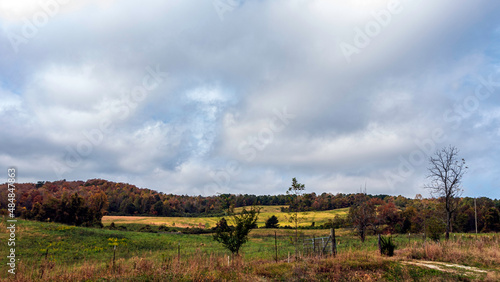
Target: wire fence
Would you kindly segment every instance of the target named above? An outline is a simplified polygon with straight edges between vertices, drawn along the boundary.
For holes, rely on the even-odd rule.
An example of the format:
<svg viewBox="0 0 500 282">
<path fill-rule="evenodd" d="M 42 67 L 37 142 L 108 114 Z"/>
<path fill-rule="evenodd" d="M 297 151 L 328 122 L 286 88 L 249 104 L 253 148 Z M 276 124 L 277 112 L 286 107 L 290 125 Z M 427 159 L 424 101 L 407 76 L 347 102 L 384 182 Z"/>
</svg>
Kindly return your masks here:
<svg viewBox="0 0 500 282">
<path fill-rule="evenodd" d="M 249 242 L 241 247 L 240 254 L 245 259 L 261 259 L 281 261 L 290 261 L 297 257 L 316 255 L 330 255 L 332 251 L 332 239 L 328 236 L 329 230 L 307 230 L 297 233 L 293 230 L 276 229 L 278 230 L 261 230 L 251 234 Z M 168 260 L 176 259 L 187 260 L 197 257 L 202 257 L 206 258 L 231 256 L 231 253 L 220 244 L 212 240 L 210 234 L 198 235 L 189 235 L 185 234 L 169 235 L 167 240 L 163 234 L 157 234 L 158 241 L 149 242 L 139 241 L 141 235 L 137 235 L 137 242 L 130 241 L 128 245 L 118 245 L 116 251 L 116 257 L 126 259 L 136 257 L 153 257 L 157 259 Z M 47 238 L 37 237 L 30 237 L 30 240 L 24 240 L 20 242 L 19 257 L 27 258 L 29 254 L 37 253 L 34 261 L 48 259 L 61 259 L 65 263 L 77 263 L 90 260 L 101 260 L 113 257 L 114 250 L 108 243 L 96 238 L 95 242 L 86 241 L 85 246 L 81 244 L 70 246 L 71 242 L 65 242 L 61 240 L 49 246 L 46 242 Z M 335 249 L 337 253 L 348 252 L 355 250 L 377 250 L 377 236 L 368 236 L 364 243 L 351 232 L 344 231 L 335 236 Z M 422 234 L 410 234 L 397 234 L 391 236 L 398 249 L 417 246 L 417 244 L 431 241 Z M 472 240 L 477 240 L 500 242 L 500 234 L 460 234 L 452 233 L 449 240 L 465 245 Z M 64 230 L 53 230 L 54 235 L 64 232 L 72 232 L 73 236 L 86 236 L 91 234 L 80 234 L 80 229 L 72 229 L 68 227 Z M 50 237 L 57 241 L 59 235 Z"/>
</svg>

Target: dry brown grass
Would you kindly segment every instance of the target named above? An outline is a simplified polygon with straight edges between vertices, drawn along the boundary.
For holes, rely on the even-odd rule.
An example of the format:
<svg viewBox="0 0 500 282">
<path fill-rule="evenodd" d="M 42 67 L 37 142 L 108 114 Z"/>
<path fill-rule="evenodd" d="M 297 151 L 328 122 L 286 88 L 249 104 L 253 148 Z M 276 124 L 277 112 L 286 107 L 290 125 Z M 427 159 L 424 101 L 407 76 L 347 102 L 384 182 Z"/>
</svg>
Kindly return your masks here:
<svg viewBox="0 0 500 282">
<path fill-rule="evenodd" d="M 464 240 L 461 238 L 455 240 L 436 242 L 416 243 L 410 248 L 404 250 L 406 253 L 408 258 L 447 262 L 500 270 L 500 235 L 491 235 L 489 236 L 485 236 Z"/>
<path fill-rule="evenodd" d="M 489 272 L 486 277 L 485 280 L 486 281 L 500 281 L 500 273 L 496 272 Z"/>
<path fill-rule="evenodd" d="M 397 251 L 395 257 L 383 257 L 376 250 L 370 251 L 362 248 L 345 250 L 334 257 L 307 257 L 288 263 L 286 259 L 276 263 L 272 260 L 254 259 L 247 259 L 243 256 L 230 258 L 229 264 L 227 255 L 220 256 L 201 254 L 179 260 L 175 257 L 152 258 L 151 253 L 145 253 L 140 257 L 135 256 L 129 259 L 118 258 L 114 266 L 110 261 L 106 263 L 88 261 L 77 265 L 69 265 L 48 260 L 44 260 L 36 266 L 19 264 L 15 281 L 86 281 L 90 280 L 193 281 L 316 281 L 381 281 L 393 279 L 405 281 L 415 280 L 415 273 L 422 269 L 417 266 L 402 263 L 410 259 L 441 261 L 479 267 L 490 271 L 479 277 L 466 277 L 465 280 L 483 279 L 487 281 L 499 281 L 500 251 L 497 237 L 484 237 L 477 240 L 459 240 L 439 243 L 429 242 L 425 244 L 415 243 L 410 247 Z M 427 281 L 454 281 L 459 277 L 452 273 L 427 272 L 423 270 L 420 279 Z"/>
<path fill-rule="evenodd" d="M 382 267 L 388 263 L 374 252 L 367 253 L 361 252 L 347 252 L 334 258 L 323 258 L 315 257 L 303 258 L 296 262 L 287 263 L 286 261 L 275 262 L 266 260 L 258 260 L 248 261 L 243 257 L 232 257 L 228 263 L 228 256 L 194 256 L 187 260 L 177 260 L 177 258 L 167 258 L 160 261 L 142 257 L 133 257 L 127 260 L 123 259 L 117 259 L 114 268 L 111 262 L 107 263 L 97 263 L 87 262 L 80 265 L 69 266 L 59 265 L 50 260 L 44 261 L 35 267 L 20 264 L 18 270 L 15 281 L 80 281 L 102 279 L 114 279 L 121 280 L 133 278 L 135 279 L 142 278 L 155 281 L 165 280 L 180 281 L 264 281 L 277 279 L 281 280 L 294 281 L 301 279 L 308 281 L 340 280 L 357 281 L 372 281 L 379 280 L 383 274 Z"/>
</svg>

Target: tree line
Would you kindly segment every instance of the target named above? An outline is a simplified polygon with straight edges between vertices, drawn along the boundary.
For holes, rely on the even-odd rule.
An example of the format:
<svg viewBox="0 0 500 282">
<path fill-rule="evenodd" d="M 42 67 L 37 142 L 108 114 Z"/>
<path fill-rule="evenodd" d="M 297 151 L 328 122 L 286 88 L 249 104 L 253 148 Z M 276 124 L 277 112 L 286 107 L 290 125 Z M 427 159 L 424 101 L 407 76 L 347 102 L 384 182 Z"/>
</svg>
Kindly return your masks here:
<svg viewBox="0 0 500 282">
<path fill-rule="evenodd" d="M 212 196 L 194 196 L 167 194 L 148 189 L 139 188 L 130 184 L 113 182 L 101 179 L 92 179 L 87 181 L 61 181 L 16 184 L 17 215 L 20 216 L 23 210 L 31 211 L 37 203 L 48 207 L 54 204 L 52 198 L 61 199 L 64 193 L 72 194 L 76 193 L 86 201 L 94 194 L 101 192 L 107 195 L 108 203 L 105 212 L 109 215 L 117 215 L 172 216 L 196 217 L 201 216 L 222 216 L 229 206 L 238 207 L 257 205 L 286 205 L 290 203 L 289 195 L 277 195 L 223 194 Z M 324 193 L 320 195 L 309 193 L 300 198 L 298 202 L 294 201 L 291 205 L 292 210 L 296 206 L 300 206 L 300 211 L 312 211 L 329 210 L 348 207 L 352 205 L 355 199 L 354 194 L 338 194 Z M 1 188 L 0 193 L 0 213 L 7 207 L 7 189 Z M 404 197 L 398 196 L 396 202 L 406 201 Z M 374 196 L 384 199 L 387 195 Z M 6 184 L 0 186 L 6 187 Z"/>
<path fill-rule="evenodd" d="M 354 227 L 363 242 L 365 237 L 369 233 L 395 234 L 393 233 L 421 233 L 433 239 L 439 239 L 440 235 L 446 231 L 447 215 L 446 216 L 445 200 L 442 198 L 430 199 L 424 199 L 419 195 L 414 199 L 409 200 L 402 206 L 398 205 L 390 199 L 386 202 L 376 198 L 369 198 L 365 193 L 360 193 L 356 195 L 357 201 L 349 208 L 349 214 L 347 219 L 337 218 L 332 223 L 337 227 Z M 457 208 L 450 218 L 450 232 L 468 233 L 476 231 L 476 210 L 477 212 L 477 228 L 478 232 L 500 232 L 500 204 L 498 200 L 494 200 L 484 197 L 476 199 L 476 206 L 474 198 L 465 197 L 457 199 Z"/>
<path fill-rule="evenodd" d="M 75 193 L 71 195 L 65 190 L 61 198 L 49 197 L 47 201 L 43 202 L 36 202 L 30 210 L 23 207 L 21 216 L 26 219 L 31 219 L 39 221 L 50 221 L 79 226 L 84 226 L 89 227 L 94 226 L 103 227 L 101 220 L 106 210 L 108 203 L 106 194 L 101 191 L 91 195 L 87 200 Z"/>
<path fill-rule="evenodd" d="M 243 195 L 225 194 L 213 196 L 192 196 L 167 194 L 148 189 L 142 189 L 130 184 L 113 182 L 100 179 L 94 179 L 86 181 L 62 181 L 16 184 L 17 202 L 16 216 L 45 221 L 54 221 L 71 224 L 84 225 L 98 225 L 103 215 L 193 216 L 224 216 L 229 206 L 236 207 L 256 205 L 291 205 L 283 211 L 317 211 L 341 208 L 349 208 L 363 211 L 363 217 L 371 219 L 364 232 L 376 230 L 387 233 L 417 233 L 428 232 L 430 227 L 440 226 L 447 214 L 443 214 L 445 199 L 441 197 L 428 199 L 418 196 L 413 199 L 401 196 L 356 194 L 306 193 L 302 195 Z M 478 232 L 500 232 L 500 201 L 483 197 L 477 199 Z M 457 199 L 456 210 L 451 216 L 451 232 L 475 232 L 475 219 L 474 198 L 462 197 Z M 331 221 L 330 226 L 347 227 L 355 227 L 357 221 L 338 217 Z M 6 183 L 0 190 L 0 214 L 7 214 L 7 206 Z"/>
</svg>

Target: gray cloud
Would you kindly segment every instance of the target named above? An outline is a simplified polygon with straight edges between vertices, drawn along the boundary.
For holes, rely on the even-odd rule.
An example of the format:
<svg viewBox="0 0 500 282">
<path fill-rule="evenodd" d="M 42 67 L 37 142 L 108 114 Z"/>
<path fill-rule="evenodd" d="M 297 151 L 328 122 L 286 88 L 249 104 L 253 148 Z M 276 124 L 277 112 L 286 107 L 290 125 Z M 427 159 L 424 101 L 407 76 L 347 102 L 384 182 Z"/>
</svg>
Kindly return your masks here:
<svg viewBox="0 0 500 282">
<path fill-rule="evenodd" d="M 16 165 L 26 181 L 42 180 L 103 178 L 131 183 L 165 192 L 188 194 L 212 194 L 219 192 L 268 194 L 284 192 L 293 176 L 306 184 L 308 192 L 356 192 L 366 181 L 369 192 L 407 195 L 424 194 L 425 163 L 412 165 L 412 173 L 391 187 L 385 175 L 397 173 L 403 159 L 407 160 L 438 128 L 447 137 L 435 147 L 453 144 L 459 147 L 472 168 L 464 184 L 467 194 L 498 197 L 498 173 L 500 102 L 498 85 L 490 86 L 492 94 L 474 104 L 472 98 L 482 79 L 492 75 L 493 84 L 500 82 L 497 48 L 500 36 L 497 18 L 499 4 L 486 1 L 459 4 L 406 1 L 360 1 L 345 3 L 322 1 L 246 1 L 220 18 L 210 1 L 152 1 L 139 5 L 132 1 L 74 2 L 64 5 L 43 25 L 36 26 L 35 35 L 12 48 L 12 34 L 20 36 L 35 13 L 43 11 L 36 3 L 3 7 L 11 13 L 0 13 L 0 118 L 2 133 L 0 163 L 4 167 Z M 160 83 L 143 93 L 136 88 L 153 81 L 151 75 L 155 70 L 162 75 Z M 356 47 L 359 51 L 347 57 L 340 47 L 344 43 Z M 366 46 L 356 46 L 359 29 L 365 34 Z M 275 113 L 284 110 L 293 117 L 283 122 Z M 372 29 L 378 18 L 379 31 Z M 109 130 L 103 130 L 103 123 L 110 125 Z"/>
</svg>

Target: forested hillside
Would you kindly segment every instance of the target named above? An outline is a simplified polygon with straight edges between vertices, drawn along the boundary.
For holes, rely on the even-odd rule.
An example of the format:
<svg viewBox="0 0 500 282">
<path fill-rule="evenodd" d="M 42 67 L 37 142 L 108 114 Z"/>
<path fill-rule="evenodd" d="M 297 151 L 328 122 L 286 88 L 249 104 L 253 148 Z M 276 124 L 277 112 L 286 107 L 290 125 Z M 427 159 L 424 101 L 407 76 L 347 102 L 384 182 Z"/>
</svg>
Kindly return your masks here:
<svg viewBox="0 0 500 282">
<path fill-rule="evenodd" d="M 335 194 L 325 193 L 318 195 L 314 193 L 304 194 L 299 201 L 291 200 L 288 195 L 241 195 L 225 194 L 210 196 L 193 196 L 166 194 L 124 183 L 117 183 L 100 179 L 94 179 L 86 181 L 63 181 L 16 184 L 16 216 L 43 221 L 54 221 L 63 223 L 88 226 L 100 224 L 103 215 L 196 216 L 221 216 L 229 206 L 236 207 L 255 205 L 285 205 L 292 203 L 290 210 L 316 211 L 350 207 L 357 203 L 357 194 Z M 402 233 L 410 232 L 415 233 L 422 232 L 426 225 L 441 217 L 441 199 L 425 199 L 419 196 L 414 199 L 398 196 L 378 195 L 374 196 L 366 195 L 376 215 L 376 224 L 386 226 L 386 231 Z M 482 197 L 477 199 L 478 230 L 484 232 L 500 232 L 500 201 Z M 457 211 L 453 215 L 453 232 L 475 232 L 475 221 L 474 198 L 460 198 Z M 0 213 L 7 214 L 8 203 L 6 184 L 2 184 L 0 191 Z M 351 222 L 344 220 L 336 223 L 347 227 Z"/>
</svg>

